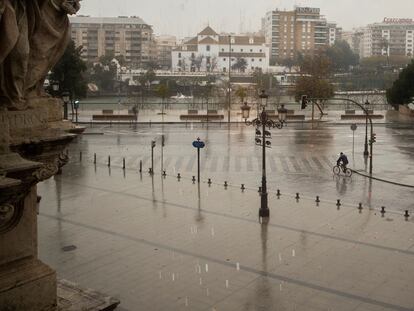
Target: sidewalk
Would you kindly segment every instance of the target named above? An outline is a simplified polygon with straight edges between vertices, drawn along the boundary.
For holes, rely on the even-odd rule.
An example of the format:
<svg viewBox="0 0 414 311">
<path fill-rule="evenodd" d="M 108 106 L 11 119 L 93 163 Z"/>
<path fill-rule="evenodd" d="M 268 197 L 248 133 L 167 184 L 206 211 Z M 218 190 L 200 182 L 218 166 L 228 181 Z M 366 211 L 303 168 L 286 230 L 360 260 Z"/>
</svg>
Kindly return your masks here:
<svg viewBox="0 0 414 311">
<path fill-rule="evenodd" d="M 109 294 L 121 300 L 121 310 L 198 310 L 213 311 L 268 310 L 359 310 L 413 310 L 414 298 L 411 293 L 414 282 L 414 223 L 411 217 L 408 221 L 399 213 L 386 213 L 383 218 L 378 212 L 364 208 L 360 211 L 348 201 L 338 208 L 334 203 L 322 201 L 318 206 L 313 200 L 300 199 L 296 201 L 293 197 L 269 195 L 270 219 L 269 224 L 259 224 L 258 216 L 259 197 L 256 190 L 242 191 L 238 188 L 201 184 L 200 189 L 188 179 L 177 180 L 174 176 L 163 179 L 159 176 L 140 175 L 132 172 L 70 163 L 62 175 L 39 185 L 39 193 L 45 198 L 41 201 L 39 221 L 39 252 L 41 259 L 57 270 L 60 277 Z M 61 249 L 69 245 L 75 246 L 67 253 Z"/>
</svg>

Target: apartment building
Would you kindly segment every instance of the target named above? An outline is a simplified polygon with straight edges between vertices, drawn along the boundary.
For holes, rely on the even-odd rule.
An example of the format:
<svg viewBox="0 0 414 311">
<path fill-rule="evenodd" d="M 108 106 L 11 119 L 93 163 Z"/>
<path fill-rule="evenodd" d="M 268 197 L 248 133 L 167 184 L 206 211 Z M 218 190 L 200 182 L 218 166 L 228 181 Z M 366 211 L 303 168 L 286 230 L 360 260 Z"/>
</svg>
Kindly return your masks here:
<svg viewBox="0 0 414 311">
<path fill-rule="evenodd" d="M 85 61 L 93 62 L 97 62 L 101 56 L 111 54 L 118 56 L 123 55 L 126 61 L 126 65 L 132 68 L 144 68 L 156 59 L 155 42 L 153 38 L 153 32 L 152 27 L 136 16 L 128 17 L 124 16 L 116 17 L 103 17 L 75 16 L 70 18 L 71 30 L 71 37 L 77 46 L 83 46 L 82 57 Z"/>
<path fill-rule="evenodd" d="M 369 24 L 364 30 L 363 39 L 362 57 L 381 56 L 404 56 L 413 57 L 414 47 L 414 21 L 411 19 L 386 18 L 380 23 Z"/>
<path fill-rule="evenodd" d="M 197 71 L 218 72 L 228 72 L 230 65 L 232 70 L 249 73 L 258 69 L 263 71 L 267 71 L 269 64 L 269 50 L 266 45 L 264 36 L 251 34 L 247 35 L 239 35 L 219 34 L 208 26 L 194 37 L 188 38 L 181 44 L 174 49 L 171 54 L 172 62 L 172 67 L 174 71 L 182 71 L 193 72 Z M 244 64 L 236 69 L 237 64 Z"/>
<path fill-rule="evenodd" d="M 359 28 L 351 31 L 345 31 L 341 33 L 342 40 L 346 41 L 349 45 L 352 51 L 356 54 L 361 56 L 361 58 L 364 54 L 363 41 L 363 37 L 365 32 L 365 28 Z"/>
<path fill-rule="evenodd" d="M 172 65 L 171 54 L 172 50 L 177 46 L 177 39 L 175 36 L 167 35 L 161 35 L 155 37 L 156 48 L 157 52 L 157 63 L 160 68 L 164 70 L 168 70 L 171 69 Z"/>
<path fill-rule="evenodd" d="M 340 29 L 333 23 L 328 23 L 326 19 L 320 14 L 320 8 L 297 7 L 292 11 L 284 11 L 276 10 L 267 12 L 265 17 L 262 21 L 262 31 L 270 48 L 270 56 L 273 63 L 288 58 L 292 58 L 299 52 L 312 55 L 316 52 L 326 47 L 330 44 L 334 44 L 336 40 L 340 37 Z"/>
</svg>

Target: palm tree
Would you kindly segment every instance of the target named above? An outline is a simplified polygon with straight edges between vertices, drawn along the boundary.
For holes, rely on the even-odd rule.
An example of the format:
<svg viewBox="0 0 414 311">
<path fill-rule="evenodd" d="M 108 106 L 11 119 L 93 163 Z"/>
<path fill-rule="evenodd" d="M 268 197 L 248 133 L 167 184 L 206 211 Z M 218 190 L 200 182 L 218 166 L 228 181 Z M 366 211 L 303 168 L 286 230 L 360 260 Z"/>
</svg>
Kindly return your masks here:
<svg viewBox="0 0 414 311">
<path fill-rule="evenodd" d="M 240 98 L 241 104 L 245 103 L 244 102 L 244 100 L 247 96 L 247 89 L 244 87 L 240 87 L 236 90 L 235 95 Z"/>
<path fill-rule="evenodd" d="M 156 92 L 157 92 L 158 96 L 161 97 L 162 101 L 162 115 L 164 115 L 164 103 L 165 99 L 169 94 L 170 90 L 169 87 L 165 84 L 163 83 L 159 85 Z"/>
</svg>

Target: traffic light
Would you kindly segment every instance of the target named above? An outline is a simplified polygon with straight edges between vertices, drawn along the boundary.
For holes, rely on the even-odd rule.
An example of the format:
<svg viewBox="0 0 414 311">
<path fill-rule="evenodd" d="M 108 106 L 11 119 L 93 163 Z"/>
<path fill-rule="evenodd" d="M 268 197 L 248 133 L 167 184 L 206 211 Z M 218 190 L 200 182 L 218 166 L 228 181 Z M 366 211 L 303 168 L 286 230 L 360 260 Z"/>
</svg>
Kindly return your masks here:
<svg viewBox="0 0 414 311">
<path fill-rule="evenodd" d="M 371 139 L 371 143 L 375 143 L 376 141 L 376 134 L 374 133 L 372 133 Z"/>
<path fill-rule="evenodd" d="M 301 109 L 303 109 L 301 110 L 306 109 L 307 105 L 307 95 L 302 95 L 301 102 Z"/>
</svg>

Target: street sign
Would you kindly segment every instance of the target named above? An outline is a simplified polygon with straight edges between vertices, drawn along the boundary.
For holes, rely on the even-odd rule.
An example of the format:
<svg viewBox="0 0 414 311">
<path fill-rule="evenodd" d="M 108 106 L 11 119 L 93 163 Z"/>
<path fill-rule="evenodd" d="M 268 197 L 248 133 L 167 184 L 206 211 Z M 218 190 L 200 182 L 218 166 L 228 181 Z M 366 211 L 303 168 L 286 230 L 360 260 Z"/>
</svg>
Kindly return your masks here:
<svg viewBox="0 0 414 311">
<path fill-rule="evenodd" d="M 198 140 L 193 141 L 192 145 L 197 149 L 197 180 L 199 184 L 200 182 L 200 149 L 204 148 L 205 147 L 205 143 L 198 138 L 196 139 Z"/>
<path fill-rule="evenodd" d="M 194 146 L 192 147 L 199 148 L 197 149 L 203 148 L 205 147 L 205 143 L 198 138 L 195 142 L 194 140 L 192 144 Z"/>
<path fill-rule="evenodd" d="M 355 131 L 357 129 L 357 125 L 356 124 L 352 124 L 350 128 L 351 128 L 352 131 Z"/>
</svg>

